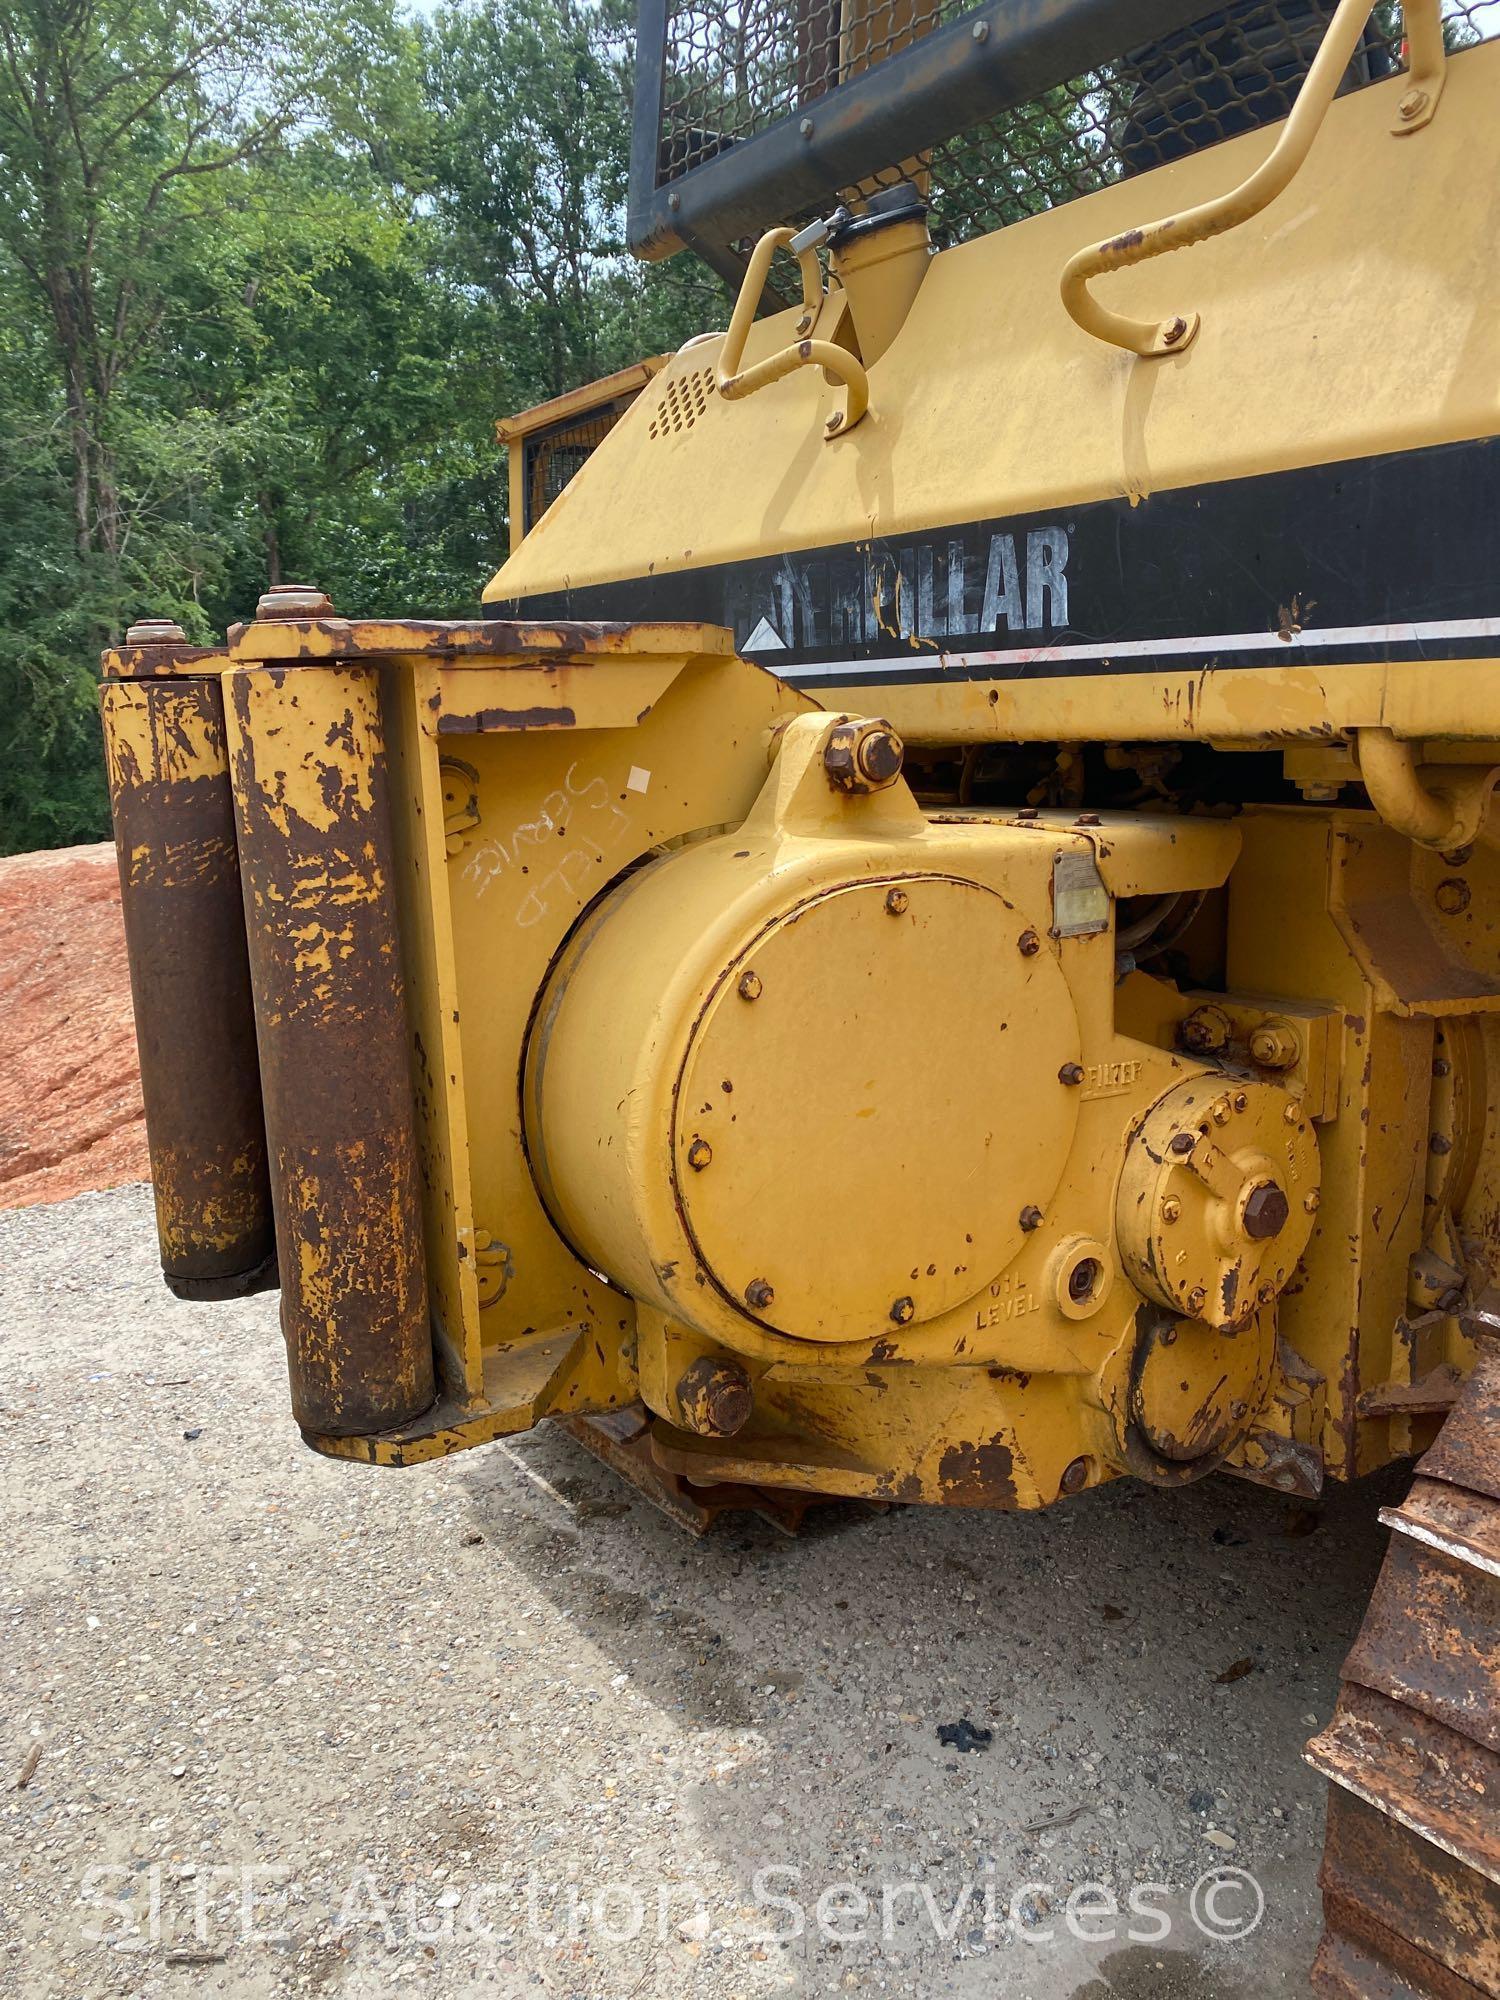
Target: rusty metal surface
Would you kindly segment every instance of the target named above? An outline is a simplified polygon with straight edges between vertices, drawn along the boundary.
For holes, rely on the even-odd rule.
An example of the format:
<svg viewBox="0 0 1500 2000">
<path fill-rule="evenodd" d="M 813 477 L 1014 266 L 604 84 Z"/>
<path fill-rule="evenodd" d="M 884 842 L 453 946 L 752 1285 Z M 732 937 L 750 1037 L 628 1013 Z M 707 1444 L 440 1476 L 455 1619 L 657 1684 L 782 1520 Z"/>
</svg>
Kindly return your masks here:
<svg viewBox="0 0 1500 2000">
<path fill-rule="evenodd" d="M 620 1412 L 560 1419 L 560 1427 L 605 1465 L 635 1486 L 653 1505 L 697 1538 L 707 1533 L 723 1514 L 752 1512 L 791 1537 L 799 1533 L 809 1507 L 827 1503 L 828 1495 L 800 1494 L 738 1483 L 717 1483 L 699 1486 L 663 1466 L 653 1451 L 649 1418 L 640 1404 Z"/>
<path fill-rule="evenodd" d="M 390 789 L 376 678 L 369 669 L 251 672 L 226 676 L 230 744 L 276 1219 L 282 1305 L 294 1414 L 305 1431 L 337 1437 L 390 1429 L 419 1414 L 435 1395 L 395 888 Z"/>
<path fill-rule="evenodd" d="M 1500 1995 L 1500 1464 L 1496 1460 L 1500 1383 L 1495 1339 L 1483 1323 L 1470 1320 L 1481 1341 L 1478 1361 L 1404 1505 L 1384 1513 L 1393 1538 L 1365 1623 L 1345 1666 L 1339 1704 L 1329 1727 L 1308 1747 L 1308 1761 L 1331 1781 L 1324 1870 L 1325 1936 L 1313 1977 L 1317 1991 L 1328 1996 L 1430 1996 L 1430 2000 L 1463 2000 Z"/>
<path fill-rule="evenodd" d="M 458 665 L 468 660 L 641 657 L 655 654 L 727 656 L 733 652 L 732 636 L 724 627 L 677 621 L 638 621 L 405 620 L 279 617 L 231 627 L 228 636 L 231 657 L 240 661 L 282 661 L 287 663 L 400 656 L 435 656 Z"/>
<path fill-rule="evenodd" d="M 168 1287 L 184 1297 L 231 1296 L 274 1281 L 272 1218 L 253 1015 L 220 688 L 216 677 L 105 685 L 101 692 L 110 793 L 162 1266 Z"/>
<path fill-rule="evenodd" d="M 131 636 L 142 628 L 136 626 L 120 646 L 106 650 L 101 656 L 101 675 L 105 681 L 166 678 L 202 674 L 225 663 L 222 648 L 192 646 L 177 640 L 137 640 Z"/>
</svg>

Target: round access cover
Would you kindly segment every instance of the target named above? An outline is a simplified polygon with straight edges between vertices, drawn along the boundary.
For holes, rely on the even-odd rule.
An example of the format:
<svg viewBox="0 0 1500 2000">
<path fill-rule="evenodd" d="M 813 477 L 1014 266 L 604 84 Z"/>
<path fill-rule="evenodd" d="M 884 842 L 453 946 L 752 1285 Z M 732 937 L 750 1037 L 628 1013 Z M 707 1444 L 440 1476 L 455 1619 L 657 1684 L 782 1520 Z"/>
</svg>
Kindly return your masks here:
<svg viewBox="0 0 1500 2000">
<path fill-rule="evenodd" d="M 1047 1207 L 1072 1141 L 1078 1093 L 1058 1085 L 1059 1070 L 1078 1055 L 1078 1025 L 1068 985 L 1051 950 L 1022 953 L 1026 922 L 999 894 L 961 878 L 917 876 L 855 883 L 813 897 L 776 918 L 725 971 L 689 1042 L 676 1091 L 672 1165 L 683 1216 L 709 1276 L 740 1311 L 787 1334 L 827 1340 L 870 1338 L 936 1316 L 972 1295 L 1010 1262 L 1023 1242 L 1022 1209 Z"/>
</svg>

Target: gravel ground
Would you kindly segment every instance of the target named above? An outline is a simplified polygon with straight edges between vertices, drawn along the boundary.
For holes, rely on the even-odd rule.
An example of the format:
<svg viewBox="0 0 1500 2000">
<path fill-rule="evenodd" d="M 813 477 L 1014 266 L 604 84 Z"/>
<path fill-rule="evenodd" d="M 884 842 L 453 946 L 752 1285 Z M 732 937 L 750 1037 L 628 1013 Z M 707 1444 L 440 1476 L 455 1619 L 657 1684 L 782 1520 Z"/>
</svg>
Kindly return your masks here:
<svg viewBox="0 0 1500 2000">
<path fill-rule="evenodd" d="M 556 1996 L 1003 1995 L 1022 2000 L 1239 2000 L 1308 1992 L 1323 1800 L 1299 1748 L 1326 1714 L 1382 1550 L 1375 1508 L 1401 1487 L 1400 1475 L 1333 1498 L 1318 1517 L 1230 1480 L 1163 1495 L 1126 1482 L 1034 1518 L 832 1508 L 797 1542 L 741 1516 L 694 1544 L 565 1437 L 542 1433 L 402 1473 L 331 1464 L 305 1449 L 288 1419 L 274 1296 L 209 1307 L 174 1302 L 158 1282 L 146 1189 L 129 1188 L 0 1216 L 0 1488 L 8 1530 L 0 1685 L 0 1990 L 29 1996 L 494 1993 Z M 1228 1943 L 1192 1920 L 1192 1885 L 1216 1865 L 1252 1871 L 1266 1903 L 1253 1935 Z M 1198 1914 L 1233 1931 L 1252 1907 L 1232 1884 Z M 944 1746 L 938 1727 L 965 1721 L 993 1735 L 985 1748 Z"/>
</svg>

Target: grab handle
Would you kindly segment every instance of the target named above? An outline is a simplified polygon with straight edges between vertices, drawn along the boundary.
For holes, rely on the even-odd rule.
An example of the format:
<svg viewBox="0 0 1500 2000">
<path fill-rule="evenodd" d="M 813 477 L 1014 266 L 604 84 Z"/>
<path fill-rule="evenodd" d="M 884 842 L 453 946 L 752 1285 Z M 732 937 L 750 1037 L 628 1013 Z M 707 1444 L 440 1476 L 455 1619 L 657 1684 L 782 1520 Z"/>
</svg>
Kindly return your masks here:
<svg viewBox="0 0 1500 2000">
<path fill-rule="evenodd" d="M 766 232 L 754 247 L 715 369 L 718 393 L 729 400 L 741 400 L 804 366 L 820 366 L 841 379 L 846 391 L 844 410 L 834 412 L 825 422 L 825 437 L 831 438 L 852 429 L 868 410 L 868 380 L 861 362 L 847 350 L 829 341 L 802 338 L 741 373 L 744 350 L 776 249 L 793 245 L 797 233 L 783 226 Z M 802 278 L 804 311 L 798 327 L 810 328 L 824 299 L 823 277 L 814 246 L 798 241 L 795 250 Z"/>
<path fill-rule="evenodd" d="M 1062 303 L 1077 325 L 1101 340 L 1148 358 L 1185 351 L 1195 337 L 1201 320 L 1196 312 L 1156 321 L 1137 321 L 1102 306 L 1089 289 L 1094 278 L 1215 237 L 1254 217 L 1282 193 L 1303 164 L 1359 42 L 1371 10 L 1370 0 L 1341 0 L 1274 148 L 1260 166 L 1235 189 L 1186 212 L 1122 232 L 1108 241 L 1081 249 L 1067 263 L 1061 281 Z M 1439 0 L 1407 0 L 1405 16 L 1411 51 L 1410 85 L 1400 102 L 1398 132 L 1417 130 L 1430 119 L 1445 76 Z"/>
</svg>

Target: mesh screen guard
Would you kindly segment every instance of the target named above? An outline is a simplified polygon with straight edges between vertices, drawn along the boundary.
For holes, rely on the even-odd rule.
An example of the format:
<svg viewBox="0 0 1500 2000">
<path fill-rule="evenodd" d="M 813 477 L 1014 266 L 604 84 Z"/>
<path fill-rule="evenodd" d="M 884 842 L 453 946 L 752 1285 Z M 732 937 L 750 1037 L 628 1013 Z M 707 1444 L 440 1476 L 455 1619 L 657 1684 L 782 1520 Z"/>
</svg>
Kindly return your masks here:
<svg viewBox="0 0 1500 2000">
<path fill-rule="evenodd" d="M 1332 0 L 1238 0 L 1205 13 L 1202 0 L 993 0 L 975 7 L 952 0 L 641 0 L 630 196 L 630 247 L 650 258 L 690 246 L 728 277 L 742 268 L 743 246 L 767 227 L 825 212 L 835 196 L 921 173 L 929 186 L 934 240 L 941 246 L 989 230 L 1285 115 L 1333 11 Z M 1345 87 L 1381 79 L 1403 67 L 1401 14 L 1383 1 L 1371 18 Z M 1445 37 L 1451 50 L 1494 33 L 1500 21 L 1496 0 L 1444 0 Z"/>
</svg>

